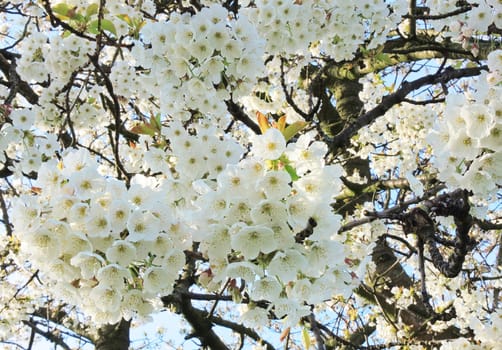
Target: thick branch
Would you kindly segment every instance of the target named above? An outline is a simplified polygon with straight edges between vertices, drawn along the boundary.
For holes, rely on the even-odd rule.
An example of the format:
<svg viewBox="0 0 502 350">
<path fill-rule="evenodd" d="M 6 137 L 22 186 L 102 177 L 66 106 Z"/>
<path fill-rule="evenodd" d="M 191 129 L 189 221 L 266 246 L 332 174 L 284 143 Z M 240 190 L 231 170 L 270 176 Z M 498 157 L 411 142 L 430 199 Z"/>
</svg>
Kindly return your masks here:
<svg viewBox="0 0 502 350">
<path fill-rule="evenodd" d="M 194 332 L 193 335 L 194 336 L 201 340 L 201 346 L 204 347 L 206 346 L 213 350 L 227 350 L 229 349 L 212 329 L 213 325 L 211 320 L 206 317 L 207 313 L 193 307 L 189 298 L 182 297 L 179 305 L 182 313 L 187 321 L 189 322 L 192 327 Z"/>
<path fill-rule="evenodd" d="M 162 297 L 161 300 L 163 304 L 173 309 L 177 313 L 182 314 L 185 319 L 189 322 L 192 327 L 193 333 L 187 337 L 197 337 L 201 342 L 201 347 L 208 347 L 213 350 L 227 350 L 229 349 L 212 329 L 213 325 L 212 319 L 208 318 L 208 312 L 192 307 L 191 299 L 188 293 L 189 287 L 192 281 L 190 276 L 185 276 L 185 278 L 179 281 L 179 282 L 172 294 Z"/>
<path fill-rule="evenodd" d="M 341 64 L 334 62 L 330 62 L 324 70 L 325 76 L 329 79 L 345 79 L 356 80 L 368 74 L 380 71 L 386 68 L 398 65 L 407 62 L 413 62 L 423 60 L 443 58 L 456 59 L 482 60 L 487 58 L 488 54 L 495 49 L 500 46 L 500 43 L 489 41 L 480 40 L 476 42 L 479 48 L 478 56 L 474 57 L 471 52 L 462 48 L 461 44 L 447 41 L 440 43 L 435 42 L 433 37 L 426 33 L 421 35 L 417 33 L 417 40 L 411 40 L 404 38 L 400 38 L 389 40 L 384 44 L 361 57 L 346 63 Z"/>
<path fill-rule="evenodd" d="M 228 100 L 224 102 L 226 103 L 228 112 L 232 115 L 235 119 L 240 121 L 250 128 L 255 134 L 261 134 L 261 131 L 259 127 L 243 110 L 238 104 L 231 100 Z"/>
<path fill-rule="evenodd" d="M 405 233 L 414 233 L 428 246 L 431 259 L 435 267 L 445 276 L 451 278 L 456 277 L 460 272 L 471 243 L 469 236 L 469 232 L 473 222 L 472 218 L 469 214 L 469 206 L 466 192 L 462 190 L 456 190 L 456 191 L 442 195 L 434 200 L 425 203 L 431 212 L 439 216 L 453 216 L 457 227 L 453 253 L 448 257 L 448 261 L 445 261 L 436 244 L 436 227 L 428 212 L 421 208 L 415 208 L 408 214 L 404 216 L 403 220 Z"/>
<path fill-rule="evenodd" d="M 94 341 L 96 350 L 125 350 L 129 349 L 130 342 L 129 335 L 130 325 L 130 321 L 122 320 L 118 324 L 110 325 L 106 325 L 99 328 L 97 337 Z"/>
<path fill-rule="evenodd" d="M 16 72 L 16 68 L 15 55 L 10 55 L 11 63 L 6 56 L 8 52 L 4 51 L 0 53 L 0 69 L 5 76 L 8 80 L 7 84 L 6 82 L 7 87 L 11 89 L 11 92 L 5 102 L 6 104 L 10 104 L 17 93 L 20 93 L 29 103 L 33 104 L 37 104 L 38 100 L 38 96 L 33 90 L 29 84 L 22 80 Z"/>
<path fill-rule="evenodd" d="M 337 79 L 332 83 L 330 88 L 336 101 L 336 109 L 340 118 L 345 121 L 349 121 L 355 119 L 362 113 L 364 104 L 359 98 L 359 94 L 362 89 L 362 84 L 357 81 L 345 79 Z"/>
</svg>

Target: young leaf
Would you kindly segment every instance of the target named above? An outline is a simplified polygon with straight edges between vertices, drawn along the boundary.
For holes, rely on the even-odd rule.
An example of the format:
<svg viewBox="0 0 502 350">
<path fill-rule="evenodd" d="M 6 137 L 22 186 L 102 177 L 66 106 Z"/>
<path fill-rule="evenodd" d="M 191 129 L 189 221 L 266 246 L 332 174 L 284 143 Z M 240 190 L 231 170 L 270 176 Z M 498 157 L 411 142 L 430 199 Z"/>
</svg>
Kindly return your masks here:
<svg viewBox="0 0 502 350">
<path fill-rule="evenodd" d="M 97 3 L 93 3 L 89 5 L 86 10 L 86 15 L 87 17 L 91 17 L 93 15 L 97 14 L 99 9 L 99 5 Z"/>
<path fill-rule="evenodd" d="M 288 164 L 284 166 L 284 168 L 289 175 L 290 175 L 291 179 L 293 182 L 299 179 L 299 177 L 296 172 L 295 168 L 294 168 L 290 165 Z"/>
<path fill-rule="evenodd" d="M 150 123 L 152 127 L 156 129 L 156 131 L 160 133 L 161 129 L 161 118 L 160 114 L 157 114 L 155 117 L 151 118 L 151 119 Z"/>
<path fill-rule="evenodd" d="M 65 3 L 59 3 L 52 7 L 52 11 L 57 15 L 59 15 L 57 17 L 61 19 L 69 19 L 68 16 L 68 12 L 70 11 L 70 7 Z M 67 18 L 62 18 L 62 17 L 66 17 Z"/>
<path fill-rule="evenodd" d="M 310 336 L 308 331 L 306 327 L 303 327 L 302 332 L 302 341 L 304 348 L 304 349 L 308 350 L 309 349 L 311 345 Z"/>
<path fill-rule="evenodd" d="M 284 329 L 280 336 L 280 341 L 282 342 L 289 336 L 290 332 L 290 327 L 289 327 L 285 329 Z"/>
<path fill-rule="evenodd" d="M 138 134 L 148 135 L 151 136 L 155 136 L 157 131 L 156 128 L 149 123 L 143 123 L 135 125 L 131 128 L 131 132 Z"/>
<path fill-rule="evenodd" d="M 283 115 L 278 120 L 275 126 L 276 128 L 282 132 L 285 130 L 286 124 L 286 117 L 287 116 Z"/>
<path fill-rule="evenodd" d="M 256 113 L 258 121 L 259 126 L 262 133 L 265 133 L 270 127 L 270 125 L 266 116 L 260 112 L 258 110 Z"/>
<path fill-rule="evenodd" d="M 130 26 L 132 26 L 133 23 L 131 17 L 130 17 L 126 14 L 121 14 L 116 16 L 118 17 L 118 18 L 124 21 Z"/>
<path fill-rule="evenodd" d="M 294 136 L 307 125 L 307 122 L 298 121 L 292 124 L 291 124 L 285 128 L 283 132 L 282 132 L 286 140 L 287 141 L 288 141 Z"/>
<path fill-rule="evenodd" d="M 378 53 L 375 57 L 375 59 L 389 65 L 392 64 L 392 61 L 389 55 L 384 53 Z"/>
<path fill-rule="evenodd" d="M 116 29 L 112 21 L 106 19 L 102 19 L 101 22 L 101 30 L 105 30 L 115 35 L 116 37 Z M 94 20 L 89 23 L 88 27 L 88 31 L 92 34 L 99 34 L 98 24 L 98 20 Z"/>
</svg>

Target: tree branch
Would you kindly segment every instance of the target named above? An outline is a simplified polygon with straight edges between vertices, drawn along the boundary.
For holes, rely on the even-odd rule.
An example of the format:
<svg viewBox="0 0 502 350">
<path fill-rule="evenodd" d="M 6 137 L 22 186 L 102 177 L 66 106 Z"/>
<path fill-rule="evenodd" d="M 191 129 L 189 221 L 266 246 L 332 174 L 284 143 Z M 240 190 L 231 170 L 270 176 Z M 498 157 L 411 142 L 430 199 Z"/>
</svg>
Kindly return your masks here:
<svg viewBox="0 0 502 350">
<path fill-rule="evenodd" d="M 324 341 L 321 335 L 319 324 L 316 320 L 314 313 L 311 313 L 308 317 L 309 322 L 311 326 L 311 330 L 313 333 L 315 337 L 317 345 L 317 350 L 325 350 L 325 346 Z"/>
<path fill-rule="evenodd" d="M 34 104 L 38 104 L 38 96 L 31 87 L 31 86 L 20 78 L 16 71 L 16 64 L 15 59 L 18 55 L 10 55 L 11 62 L 10 64 L 6 56 L 8 51 L 2 51 L 0 54 L 0 69 L 6 77 L 8 81 L 7 87 L 11 89 L 9 95 L 5 101 L 5 104 L 10 104 L 17 93 L 20 93 L 29 103 Z"/>
<path fill-rule="evenodd" d="M 349 145 L 351 137 L 357 134 L 360 129 L 373 123 L 377 118 L 382 116 L 395 105 L 403 101 L 409 93 L 427 85 L 444 84 L 452 80 L 480 75 L 483 70 L 487 70 L 487 66 L 458 69 L 448 68 L 443 71 L 420 78 L 410 82 L 403 82 L 401 86 L 396 92 L 384 97 L 381 103 L 371 110 L 365 113 L 360 116 L 332 139 L 330 143 L 330 150 L 335 153 L 338 149 Z"/>
<path fill-rule="evenodd" d="M 270 343 L 266 341 L 255 331 L 240 324 L 235 323 L 221 318 L 217 316 L 211 316 L 210 319 L 214 324 L 230 329 L 237 333 L 245 335 L 259 343 L 265 346 L 267 350 L 274 350 L 274 347 Z"/>
<path fill-rule="evenodd" d="M 403 227 L 405 234 L 413 233 L 428 246 L 431 259 L 435 267 L 445 276 L 451 278 L 456 277 L 460 272 L 466 256 L 472 243 L 469 237 L 469 232 L 473 222 L 472 218 L 469 213 L 470 207 L 468 203 L 467 193 L 462 190 L 456 190 L 424 203 L 427 208 L 433 213 L 438 216 L 453 216 L 457 227 L 453 253 L 449 256 L 448 261 L 445 261 L 441 253 L 437 247 L 435 238 L 437 230 L 433 221 L 426 210 L 418 207 L 403 216 Z"/>
<path fill-rule="evenodd" d="M 99 61 L 99 52 L 101 47 L 97 46 L 94 55 L 88 55 L 91 62 L 102 77 L 107 91 L 110 96 L 109 98 L 103 94 L 101 95 L 107 104 L 113 116 L 116 127 L 119 131 L 122 124 L 121 117 L 120 102 L 119 104 L 118 98 L 114 91 L 113 85 L 108 74 L 104 70 Z M 131 176 L 124 167 L 120 158 L 119 145 L 119 141 L 120 133 L 117 131 L 113 134 L 110 128 L 109 132 L 115 136 L 110 135 L 110 141 L 112 145 L 119 180 L 124 176 L 127 184 L 130 180 Z"/>
<path fill-rule="evenodd" d="M 71 349 L 63 340 L 61 336 L 52 331 L 44 331 L 37 327 L 37 323 L 30 320 L 24 320 L 23 323 L 28 326 L 36 333 L 42 336 L 48 340 L 56 345 L 61 347 L 66 350 L 71 350 Z"/>
<path fill-rule="evenodd" d="M 183 274 L 183 278 L 179 280 L 173 292 L 169 295 L 161 297 L 161 300 L 164 305 L 169 307 L 175 312 L 182 315 L 192 327 L 193 333 L 185 338 L 197 337 L 201 342 L 201 347 L 208 347 L 213 350 L 230 350 L 213 330 L 213 323 L 208 312 L 193 307 L 189 293 L 189 289 L 194 281 L 193 271 L 195 270 L 195 264 L 193 259 L 187 259 L 186 269 Z"/>
<path fill-rule="evenodd" d="M 384 44 L 358 57 L 351 61 L 343 63 L 329 61 L 323 69 L 323 75 L 329 81 L 333 79 L 343 79 L 356 80 L 368 74 L 380 71 L 386 68 L 398 65 L 407 62 L 412 62 L 437 58 L 480 60 L 486 59 L 489 53 L 501 45 L 500 42 L 496 42 L 480 39 L 475 41 L 479 48 L 478 56 L 474 57 L 471 52 L 463 48 L 461 44 L 449 41 L 445 41 L 441 43 L 435 42 L 435 36 L 437 33 L 432 34 L 425 31 L 417 31 L 415 39 L 400 38 L 387 40 Z M 309 67 L 309 70 L 315 71 L 320 69 L 315 67 Z"/>
<path fill-rule="evenodd" d="M 420 13 L 422 14 L 410 13 L 403 16 L 405 18 L 412 18 L 416 20 L 438 20 L 447 18 L 455 16 L 469 11 L 472 9 L 473 5 L 468 4 L 457 9 L 446 13 L 435 15 L 431 15 Z"/>
<path fill-rule="evenodd" d="M 93 37 L 88 35 L 83 32 L 77 30 L 65 22 L 61 20 L 54 14 L 52 10 L 50 1 L 48 0 L 43 0 L 42 3 L 43 7 L 45 10 L 50 20 L 51 24 L 54 28 L 59 26 L 71 33 L 72 33 L 77 36 L 84 38 L 91 41 L 96 41 L 96 38 Z"/>
<path fill-rule="evenodd" d="M 95 350 L 125 350 L 129 349 L 130 341 L 129 337 L 129 333 L 131 321 L 127 321 L 123 319 L 119 323 L 112 325 L 107 325 L 101 326 L 98 330 L 98 335 L 96 339 L 94 339 L 95 345 Z"/>
<path fill-rule="evenodd" d="M 225 103 L 226 103 L 228 112 L 232 115 L 235 119 L 240 121 L 250 128 L 255 134 L 261 134 L 261 131 L 259 127 L 243 110 L 239 105 L 232 100 L 226 100 Z"/>
<path fill-rule="evenodd" d="M 13 226 L 10 221 L 8 213 L 7 206 L 5 200 L 3 196 L 4 192 L 0 188 L 0 208 L 2 212 L 2 221 L 5 227 L 7 236 L 9 237 L 12 236 L 12 230 Z"/>
</svg>

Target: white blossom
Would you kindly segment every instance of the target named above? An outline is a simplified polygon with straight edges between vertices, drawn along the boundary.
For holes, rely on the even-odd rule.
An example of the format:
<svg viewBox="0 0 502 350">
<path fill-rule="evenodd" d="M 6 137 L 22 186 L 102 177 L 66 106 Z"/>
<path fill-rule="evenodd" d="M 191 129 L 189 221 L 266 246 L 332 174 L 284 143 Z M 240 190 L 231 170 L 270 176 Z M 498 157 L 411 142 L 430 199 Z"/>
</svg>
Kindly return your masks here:
<svg viewBox="0 0 502 350">
<path fill-rule="evenodd" d="M 126 280 L 131 277 L 130 271 L 118 264 L 109 264 L 100 268 L 96 273 L 96 277 L 99 282 L 100 286 L 108 286 L 114 289 L 121 290 L 125 285 Z"/>
<path fill-rule="evenodd" d="M 307 265 L 307 260 L 302 254 L 292 248 L 283 252 L 282 251 L 278 251 L 270 263 L 267 269 L 269 274 L 277 276 L 280 280 L 284 283 L 295 280 L 298 272 L 303 270 Z"/>
<path fill-rule="evenodd" d="M 261 135 L 255 136 L 253 142 L 253 153 L 258 157 L 264 159 L 268 159 L 273 160 L 277 159 L 282 155 L 286 148 L 286 142 L 284 137 L 278 129 L 273 128 L 269 128 L 265 133 Z"/>
<path fill-rule="evenodd" d="M 253 287 L 250 293 L 253 300 L 268 300 L 272 302 L 279 298 L 280 294 L 282 290 L 282 286 L 275 278 L 267 276 L 258 280 L 253 283 Z"/>
<path fill-rule="evenodd" d="M 246 261 L 242 262 L 230 263 L 226 268 L 226 275 L 230 278 L 239 278 L 250 282 L 254 281 L 257 276 L 263 275 L 258 266 Z"/>
<path fill-rule="evenodd" d="M 255 328 L 260 328 L 268 324 L 268 314 L 267 310 L 259 307 L 255 307 L 253 308 L 249 308 L 241 315 L 241 319 L 243 323 L 246 327 Z"/>
<path fill-rule="evenodd" d="M 129 233 L 127 239 L 134 242 L 141 240 L 146 240 L 150 241 L 154 241 L 161 228 L 160 225 L 160 220 L 149 211 L 135 210 L 129 215 L 127 223 L 127 229 Z"/>
<path fill-rule="evenodd" d="M 91 300 L 100 301 L 95 303 L 95 307 L 102 311 L 107 312 L 111 311 L 111 312 L 115 311 L 119 308 L 121 301 L 122 296 L 120 291 L 116 289 L 111 286 L 107 286 L 100 284 L 91 290 L 89 296 Z"/>
<path fill-rule="evenodd" d="M 271 229 L 265 226 L 246 226 L 241 228 L 231 236 L 232 249 L 239 251 L 246 259 L 252 260 L 258 256 L 259 252 L 268 253 L 272 252 L 276 247 L 273 237 L 274 233 Z"/>
<path fill-rule="evenodd" d="M 173 289 L 173 285 L 176 275 L 171 271 L 165 268 L 152 266 L 147 269 L 144 273 L 143 278 L 144 284 L 144 288 L 145 292 L 151 295 L 155 295 L 160 294 L 166 295 L 170 293 Z"/>
<path fill-rule="evenodd" d="M 125 267 L 129 265 L 130 263 L 136 259 L 136 249 L 134 245 L 130 242 L 123 240 L 116 240 L 106 251 L 106 258 L 110 261 L 118 264 Z"/>
<path fill-rule="evenodd" d="M 80 268 L 81 272 L 83 278 L 88 279 L 94 277 L 98 270 L 104 265 L 105 261 L 100 255 L 89 252 L 80 252 L 70 260 L 72 265 Z"/>
</svg>

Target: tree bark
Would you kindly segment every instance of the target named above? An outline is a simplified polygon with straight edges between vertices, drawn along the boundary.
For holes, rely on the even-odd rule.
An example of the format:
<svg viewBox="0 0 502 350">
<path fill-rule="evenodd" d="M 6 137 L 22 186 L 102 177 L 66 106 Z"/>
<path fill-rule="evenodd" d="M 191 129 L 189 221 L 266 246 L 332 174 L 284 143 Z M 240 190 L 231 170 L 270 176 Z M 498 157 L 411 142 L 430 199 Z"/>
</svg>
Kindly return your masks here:
<svg viewBox="0 0 502 350">
<path fill-rule="evenodd" d="M 129 333 L 130 327 L 130 321 L 122 320 L 118 323 L 113 325 L 105 325 L 98 329 L 98 333 L 94 343 L 95 343 L 95 350 L 128 350 L 130 343 Z"/>
</svg>

